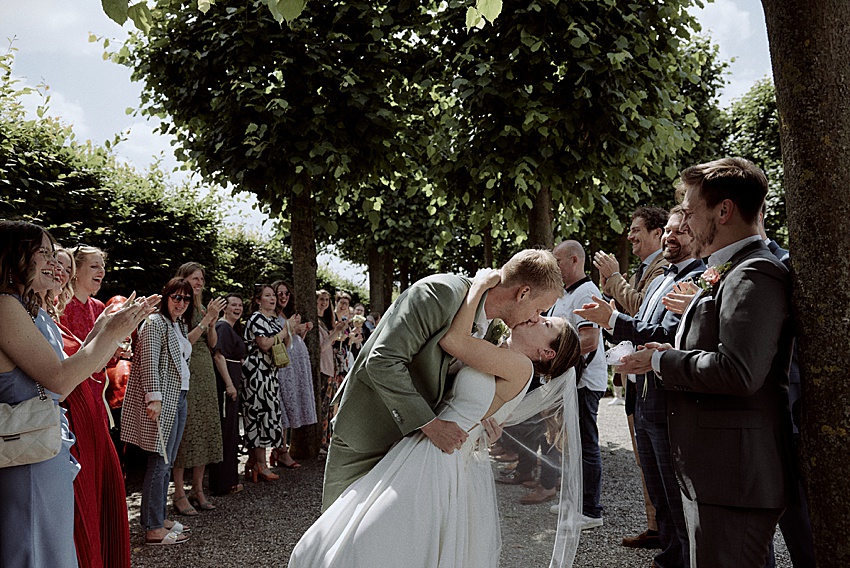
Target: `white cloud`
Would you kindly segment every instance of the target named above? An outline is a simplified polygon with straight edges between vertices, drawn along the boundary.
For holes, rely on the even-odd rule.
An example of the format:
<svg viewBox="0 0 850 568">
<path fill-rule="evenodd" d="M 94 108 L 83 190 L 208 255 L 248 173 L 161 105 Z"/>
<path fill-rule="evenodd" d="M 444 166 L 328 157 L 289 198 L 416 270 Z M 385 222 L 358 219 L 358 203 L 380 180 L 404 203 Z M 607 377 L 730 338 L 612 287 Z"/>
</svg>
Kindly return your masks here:
<svg viewBox="0 0 850 568">
<path fill-rule="evenodd" d="M 21 79 L 17 86 L 21 88 L 28 87 L 35 89 L 31 94 L 22 96 L 21 100 L 25 110 L 30 118 L 35 118 L 38 107 L 46 104 L 46 111 L 44 115 L 57 118 L 64 124 L 72 126 L 77 138 L 85 140 L 91 136 L 91 130 L 86 122 L 85 113 L 83 107 L 67 98 L 61 93 L 49 88 L 36 89 L 36 85 L 27 80 Z"/>
</svg>

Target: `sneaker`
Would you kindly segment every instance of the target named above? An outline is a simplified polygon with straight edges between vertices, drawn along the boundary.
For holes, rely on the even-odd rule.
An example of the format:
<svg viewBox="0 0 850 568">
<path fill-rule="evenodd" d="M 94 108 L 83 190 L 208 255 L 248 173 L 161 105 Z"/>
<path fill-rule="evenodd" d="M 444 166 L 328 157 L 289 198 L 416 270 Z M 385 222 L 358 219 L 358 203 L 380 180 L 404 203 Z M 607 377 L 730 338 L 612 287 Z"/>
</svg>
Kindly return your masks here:
<svg viewBox="0 0 850 568">
<path fill-rule="evenodd" d="M 624 406 L 625 404 L 625 399 L 620 397 L 615 397 L 607 404 L 610 406 Z"/>
<path fill-rule="evenodd" d="M 582 514 L 582 522 L 581 529 L 586 530 L 595 528 L 603 526 L 603 521 L 602 517 L 596 518 L 590 517 Z"/>
</svg>

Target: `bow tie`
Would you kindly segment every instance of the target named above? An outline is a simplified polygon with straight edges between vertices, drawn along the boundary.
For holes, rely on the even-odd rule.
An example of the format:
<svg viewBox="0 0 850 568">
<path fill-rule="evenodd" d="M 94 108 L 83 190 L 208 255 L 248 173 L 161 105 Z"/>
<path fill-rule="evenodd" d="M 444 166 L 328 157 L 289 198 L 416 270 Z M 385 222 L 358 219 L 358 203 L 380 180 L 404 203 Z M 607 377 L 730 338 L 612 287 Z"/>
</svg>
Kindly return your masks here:
<svg viewBox="0 0 850 568">
<path fill-rule="evenodd" d="M 678 274 L 678 267 L 675 265 L 669 265 L 669 266 L 665 268 L 664 275 L 666 276 L 670 274 L 673 274 L 674 276 Z"/>
</svg>

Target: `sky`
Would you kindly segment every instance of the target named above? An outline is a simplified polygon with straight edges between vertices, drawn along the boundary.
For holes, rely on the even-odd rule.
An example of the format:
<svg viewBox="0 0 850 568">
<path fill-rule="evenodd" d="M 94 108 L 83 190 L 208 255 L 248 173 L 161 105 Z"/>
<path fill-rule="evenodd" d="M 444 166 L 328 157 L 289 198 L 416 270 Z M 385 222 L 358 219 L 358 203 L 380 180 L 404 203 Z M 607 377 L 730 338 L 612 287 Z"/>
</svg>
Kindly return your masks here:
<svg viewBox="0 0 850 568">
<path fill-rule="evenodd" d="M 99 146 L 119 133 L 126 133 L 126 139 L 116 147 L 117 155 L 141 169 L 161 158 L 163 169 L 170 170 L 176 166 L 168 138 L 154 132 L 159 121 L 127 113 L 125 109 L 138 107 L 141 85 L 130 81 L 131 69 L 103 60 L 103 45 L 89 42 L 89 34 L 107 38 L 114 43 L 124 39 L 133 24 L 128 21 L 123 28 L 106 18 L 98 0 L 0 0 L 0 49 L 6 52 L 10 47 L 16 49 L 13 75 L 28 86 L 49 85 L 50 113 L 73 125 L 78 140 L 90 139 Z M 722 107 L 746 93 L 755 81 L 771 74 L 764 15 L 760 0 L 716 0 L 693 12 L 713 42 L 719 45 L 720 58 L 732 61 L 728 81 L 720 99 Z M 250 210 L 255 199 L 243 197 L 234 221 L 260 232 L 269 230 L 262 226 L 263 216 Z M 365 281 L 362 268 L 345 265 L 330 254 L 319 259 L 336 272 L 361 284 Z M 38 104 L 38 98 L 32 98 L 26 105 L 33 111 Z"/>
</svg>

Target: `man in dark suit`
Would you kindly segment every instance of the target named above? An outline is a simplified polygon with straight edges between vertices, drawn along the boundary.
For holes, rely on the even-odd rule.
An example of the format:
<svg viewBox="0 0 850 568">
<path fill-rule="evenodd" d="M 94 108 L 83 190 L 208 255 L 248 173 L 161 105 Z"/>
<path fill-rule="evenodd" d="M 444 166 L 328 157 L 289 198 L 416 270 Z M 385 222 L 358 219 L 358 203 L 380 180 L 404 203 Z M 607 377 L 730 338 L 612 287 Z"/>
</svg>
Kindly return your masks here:
<svg viewBox="0 0 850 568">
<path fill-rule="evenodd" d="M 659 382 L 668 392 L 668 422 L 673 460 L 681 491 L 690 544 L 691 567 L 710 568 L 763 568 L 774 529 L 792 495 L 794 483 L 791 419 L 787 396 L 792 330 L 790 311 L 790 279 L 786 267 L 772 255 L 758 233 L 758 214 L 767 192 L 767 182 L 763 172 L 746 159 L 726 158 L 686 169 L 680 174 L 684 223 L 691 237 L 694 256 L 709 255 L 709 267 L 700 279 L 703 289 L 687 307 L 675 336 L 675 346 L 650 342 L 643 350 L 625 358 L 624 371 L 640 373 L 655 370 Z"/>
<path fill-rule="evenodd" d="M 664 272 L 668 264 L 662 253 L 661 242 L 668 216 L 667 210 L 656 207 L 639 207 L 633 212 L 627 240 L 632 244 L 632 251 L 641 261 L 636 271 L 628 279 L 619 272 L 619 263 L 614 255 L 601 251 L 597 251 L 593 261 L 600 274 L 600 287 L 605 297 L 614 299 L 619 310 L 633 317 L 637 312 L 645 295 L 646 289 L 653 280 Z M 634 415 L 636 395 L 634 385 L 629 383 L 626 376 L 616 372 L 613 379 L 615 399 L 608 404 L 617 404 L 624 403 L 634 453 L 637 466 L 642 472 L 634 431 Z M 623 537 L 622 546 L 636 548 L 661 548 L 655 513 L 645 482 L 641 473 L 642 486 L 647 522 L 647 529 L 638 535 Z M 625 390 L 625 402 L 617 392 Z"/>
<path fill-rule="evenodd" d="M 650 371 L 645 375 L 638 375 L 636 383 L 637 398 L 634 417 L 636 438 L 641 467 L 648 491 L 656 512 L 656 518 L 662 550 L 655 557 L 653 566 L 660 568 L 684 568 L 689 565 L 689 545 L 681 498 L 673 467 L 667 424 L 667 392 L 656 385 L 654 373 Z M 576 314 L 603 327 L 603 333 L 613 342 L 630 341 L 640 346 L 648 342 L 662 342 L 672 341 L 681 316 L 665 309 L 660 300 L 679 282 L 698 277 L 706 267 L 702 261 L 691 256 L 691 237 L 680 227 L 683 216 L 681 207 L 677 206 L 670 213 L 662 241 L 663 255 L 670 265 L 664 274 L 654 279 L 649 286 L 635 318 L 617 311 L 613 302 L 609 305 L 594 297 L 595 302 L 584 306 Z"/>
</svg>

